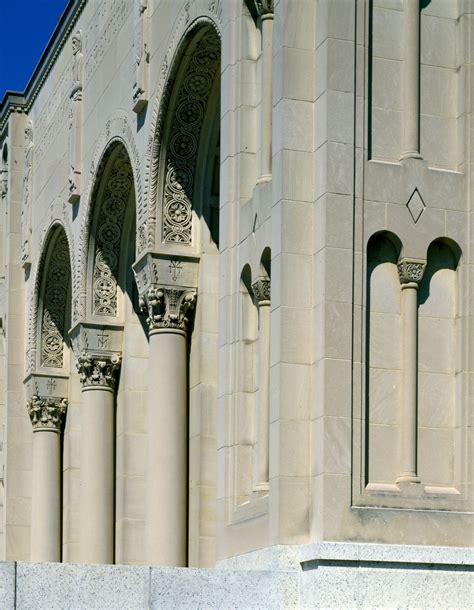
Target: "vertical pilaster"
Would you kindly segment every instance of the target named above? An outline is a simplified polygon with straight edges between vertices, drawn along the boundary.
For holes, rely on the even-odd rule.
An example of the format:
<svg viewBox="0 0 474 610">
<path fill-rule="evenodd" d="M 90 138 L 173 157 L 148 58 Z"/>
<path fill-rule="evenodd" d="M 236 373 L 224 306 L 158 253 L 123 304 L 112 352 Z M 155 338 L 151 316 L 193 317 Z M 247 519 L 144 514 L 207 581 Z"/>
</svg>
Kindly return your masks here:
<svg viewBox="0 0 474 610">
<path fill-rule="evenodd" d="M 254 490 L 268 490 L 269 484 L 269 430 L 270 354 L 270 320 L 271 290 L 270 279 L 262 277 L 255 281 L 252 286 L 253 292 L 258 305 L 259 315 L 258 354 L 259 361 L 258 398 L 257 436 L 256 451 L 254 457 Z"/>
<path fill-rule="evenodd" d="M 401 421 L 401 452 L 400 475 L 396 482 L 405 482 L 420 483 L 417 474 L 417 404 L 418 386 L 417 382 L 418 374 L 418 306 L 417 301 L 419 284 L 423 276 L 426 262 L 403 259 L 398 264 L 399 277 L 401 282 L 402 298 L 402 398 Z"/>
<path fill-rule="evenodd" d="M 401 158 L 421 158 L 419 133 L 420 125 L 420 0 L 405 0 L 404 11 L 404 50 L 405 54 L 404 63 L 404 148 Z"/>
<path fill-rule="evenodd" d="M 115 386 L 121 358 L 119 354 L 92 354 L 85 351 L 78 358 L 77 364 L 81 379 L 83 392 L 81 416 L 81 481 L 80 504 L 81 534 L 81 558 L 84 563 L 114 563 L 114 533 L 115 529 L 114 508 L 115 464 Z"/>
<path fill-rule="evenodd" d="M 135 82 L 133 86 L 133 111 L 139 114 L 146 106 L 148 102 L 148 77 L 150 50 L 149 18 L 148 15 L 148 0 L 133 0 L 134 8 L 134 43 L 135 69 Z"/>
<path fill-rule="evenodd" d="M 33 428 L 33 461 L 32 494 L 31 539 L 31 560 L 39 562 L 61 562 L 61 474 L 60 437 L 64 415 L 68 404 L 66 398 L 41 397 L 36 395 L 26 404 Z"/>
<path fill-rule="evenodd" d="M 150 287 L 141 298 L 142 309 L 148 314 L 147 322 L 149 327 L 149 366 L 148 443 L 146 477 L 146 521 L 145 532 L 147 561 L 153 565 L 187 566 L 187 466 L 188 446 L 187 417 L 187 387 L 188 383 L 187 360 L 187 312 L 195 306 L 196 294 L 194 290 L 176 287 Z"/>
<path fill-rule="evenodd" d="M 71 101 L 70 112 L 70 161 L 69 184 L 69 202 L 74 204 L 79 201 L 81 193 L 82 163 L 82 103 L 83 81 L 83 68 L 84 60 L 82 52 L 82 33 L 79 29 L 72 37 L 73 63 L 72 70 L 72 87 L 70 97 Z"/>
<path fill-rule="evenodd" d="M 261 0 L 257 4 L 261 25 L 262 47 L 261 97 L 262 111 L 260 124 L 261 128 L 260 139 L 260 153 L 261 157 L 260 168 L 260 180 L 266 180 L 271 177 L 272 169 L 272 68 L 273 43 L 273 0 Z"/>
</svg>

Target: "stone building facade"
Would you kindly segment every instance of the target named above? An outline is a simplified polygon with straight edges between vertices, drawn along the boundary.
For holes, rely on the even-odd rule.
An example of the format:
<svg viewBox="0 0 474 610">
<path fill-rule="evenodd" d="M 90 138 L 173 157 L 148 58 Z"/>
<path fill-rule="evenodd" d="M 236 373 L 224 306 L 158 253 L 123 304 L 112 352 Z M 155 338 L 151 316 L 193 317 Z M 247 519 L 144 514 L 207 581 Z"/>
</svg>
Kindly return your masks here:
<svg viewBox="0 0 474 610">
<path fill-rule="evenodd" d="M 238 568 L 236 557 L 281 547 L 304 550 L 319 542 L 464 547 L 473 543 L 474 266 L 473 163 L 474 1 L 461 0 L 71 0 L 23 95 L 8 92 L 0 108 L 1 196 L 1 317 L 0 358 L 3 467 L 0 554 L 5 560 Z"/>
</svg>

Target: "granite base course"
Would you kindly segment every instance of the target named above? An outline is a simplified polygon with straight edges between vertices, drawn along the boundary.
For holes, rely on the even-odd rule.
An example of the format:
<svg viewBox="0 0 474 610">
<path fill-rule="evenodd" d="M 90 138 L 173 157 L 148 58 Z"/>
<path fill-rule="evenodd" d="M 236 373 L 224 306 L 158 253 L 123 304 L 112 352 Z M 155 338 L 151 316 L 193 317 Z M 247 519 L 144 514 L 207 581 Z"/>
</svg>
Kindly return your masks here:
<svg viewBox="0 0 474 610">
<path fill-rule="evenodd" d="M 0 609 L 75 609 L 150 608 L 154 609 L 297 608 L 317 609 L 322 608 L 446 608 L 471 609 L 474 598 L 474 551 L 469 549 L 438 547 L 415 548 L 392 545 L 371 545 L 344 543 L 321 543 L 301 546 L 275 546 L 220 562 L 216 569 L 172 568 L 141 566 L 66 564 L 17 562 L 0 562 Z"/>
</svg>

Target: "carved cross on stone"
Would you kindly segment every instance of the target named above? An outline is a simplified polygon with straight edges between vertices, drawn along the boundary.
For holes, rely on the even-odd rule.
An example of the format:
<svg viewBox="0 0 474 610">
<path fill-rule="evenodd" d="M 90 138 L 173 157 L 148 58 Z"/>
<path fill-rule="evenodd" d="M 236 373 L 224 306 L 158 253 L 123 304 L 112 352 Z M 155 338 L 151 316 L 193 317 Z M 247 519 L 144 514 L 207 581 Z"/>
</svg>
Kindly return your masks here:
<svg viewBox="0 0 474 610">
<path fill-rule="evenodd" d="M 176 282 L 182 270 L 182 265 L 180 261 L 172 260 L 171 261 L 169 265 L 170 273 L 172 275 L 172 279 L 175 283 Z"/>
<path fill-rule="evenodd" d="M 104 332 L 106 331 L 102 330 L 98 335 L 98 348 L 106 349 L 108 346 L 109 339 L 109 335 Z"/>
<path fill-rule="evenodd" d="M 56 380 L 50 378 L 47 383 L 47 388 L 49 392 L 53 392 L 56 388 L 57 385 Z"/>
</svg>

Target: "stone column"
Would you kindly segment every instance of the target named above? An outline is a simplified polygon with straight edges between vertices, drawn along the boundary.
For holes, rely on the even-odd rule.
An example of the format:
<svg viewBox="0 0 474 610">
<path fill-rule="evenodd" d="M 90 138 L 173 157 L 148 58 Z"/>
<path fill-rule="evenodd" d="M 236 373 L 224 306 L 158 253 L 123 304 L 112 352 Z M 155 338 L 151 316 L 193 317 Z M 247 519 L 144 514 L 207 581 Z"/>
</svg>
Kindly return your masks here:
<svg viewBox="0 0 474 610">
<path fill-rule="evenodd" d="M 80 503 L 81 537 L 81 558 L 84 563 L 114 563 L 115 497 L 114 493 L 115 483 L 115 391 L 116 379 L 121 360 L 120 354 L 111 353 L 91 353 L 84 350 L 78 358 L 77 363 L 83 390 L 81 416 L 81 480 Z"/>
<path fill-rule="evenodd" d="M 61 448 L 60 437 L 63 420 L 68 404 L 65 398 L 42 397 L 34 395 L 27 404 L 27 408 L 33 427 L 33 458 L 32 491 L 31 542 L 31 560 L 38 562 L 61 562 Z"/>
<path fill-rule="evenodd" d="M 417 299 L 418 287 L 423 275 L 426 262 L 407 259 L 402 259 L 398 264 L 398 269 L 402 292 L 401 306 L 402 310 L 402 398 L 401 421 L 401 451 L 400 458 L 401 470 L 397 482 L 403 482 L 420 483 L 417 473 L 417 387 L 418 367 L 417 361 L 418 349 L 418 306 Z"/>
<path fill-rule="evenodd" d="M 273 16 L 274 4 L 273 0 L 257 0 L 255 4 L 261 24 L 262 55 L 261 88 L 261 101 L 262 107 L 260 126 L 260 181 L 266 181 L 271 177 L 272 171 L 272 63 L 273 41 Z"/>
<path fill-rule="evenodd" d="M 258 357 L 259 360 L 258 369 L 259 380 L 258 389 L 257 443 L 254 458 L 254 487 L 255 491 L 268 490 L 269 484 L 269 423 L 270 359 L 270 307 L 271 287 L 269 278 L 261 277 L 256 280 L 252 286 L 255 298 L 258 304 L 259 312 Z"/>
<path fill-rule="evenodd" d="M 421 158 L 419 140 L 420 118 L 420 0 L 405 0 L 404 13 L 404 134 L 403 144 L 404 148 L 401 158 Z"/>
<path fill-rule="evenodd" d="M 146 520 L 145 533 L 147 562 L 154 565 L 173 566 L 187 566 L 187 496 L 188 490 L 187 461 L 188 451 L 187 406 L 188 381 L 187 364 L 187 339 L 188 311 L 194 307 L 197 293 L 193 289 L 167 286 L 161 287 L 151 286 L 141 298 L 141 306 L 148 316 L 147 321 L 149 329 L 149 365 L 148 442 L 146 480 Z"/>
</svg>

